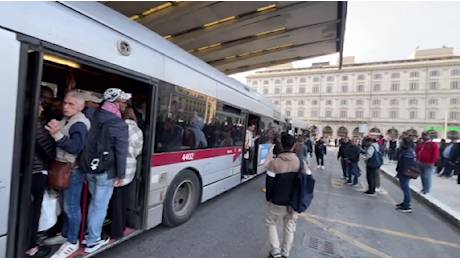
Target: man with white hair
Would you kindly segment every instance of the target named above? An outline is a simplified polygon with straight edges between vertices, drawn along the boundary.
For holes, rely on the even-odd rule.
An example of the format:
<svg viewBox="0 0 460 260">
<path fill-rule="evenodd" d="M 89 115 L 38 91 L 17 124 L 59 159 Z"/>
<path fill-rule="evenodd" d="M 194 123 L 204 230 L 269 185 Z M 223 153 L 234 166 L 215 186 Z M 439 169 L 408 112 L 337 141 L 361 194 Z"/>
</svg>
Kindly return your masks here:
<svg viewBox="0 0 460 260">
<path fill-rule="evenodd" d="M 82 112 L 85 105 L 85 100 L 81 93 L 71 91 L 66 94 L 63 104 L 63 113 L 64 117 L 62 121 L 52 120 L 45 127 L 56 141 L 57 150 L 56 151 L 56 161 L 64 163 L 75 163 L 79 154 L 83 150 L 91 124 L 87 117 Z M 64 211 L 67 219 L 64 224 L 62 235 L 51 239 L 58 243 L 65 239 L 65 242 L 53 257 L 66 257 L 79 249 L 79 235 L 82 216 L 80 203 L 83 184 L 85 179 L 85 174 L 75 169 L 72 173 L 70 181 L 70 187 L 63 191 L 63 197 Z"/>
</svg>

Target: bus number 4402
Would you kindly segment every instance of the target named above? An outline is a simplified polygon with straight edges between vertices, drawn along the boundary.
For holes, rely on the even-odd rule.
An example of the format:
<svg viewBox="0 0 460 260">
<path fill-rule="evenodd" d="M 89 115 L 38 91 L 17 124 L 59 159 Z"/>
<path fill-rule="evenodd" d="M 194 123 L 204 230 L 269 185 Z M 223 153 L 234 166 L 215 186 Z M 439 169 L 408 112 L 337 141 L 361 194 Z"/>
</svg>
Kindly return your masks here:
<svg viewBox="0 0 460 260">
<path fill-rule="evenodd" d="M 194 160 L 194 153 L 185 153 L 187 154 L 183 154 L 182 159 L 182 161 L 189 161 Z"/>
</svg>

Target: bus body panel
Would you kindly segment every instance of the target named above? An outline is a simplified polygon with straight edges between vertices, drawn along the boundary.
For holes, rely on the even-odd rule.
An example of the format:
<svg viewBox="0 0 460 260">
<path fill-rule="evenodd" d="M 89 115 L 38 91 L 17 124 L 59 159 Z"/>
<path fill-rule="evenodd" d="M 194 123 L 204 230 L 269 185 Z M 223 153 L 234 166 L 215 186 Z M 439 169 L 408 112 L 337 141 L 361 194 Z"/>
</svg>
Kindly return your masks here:
<svg viewBox="0 0 460 260">
<path fill-rule="evenodd" d="M 0 153 L 0 164 L 2 168 L 0 172 L 0 203 L 2 210 L 2 214 L 0 214 L 0 257 L 5 257 L 5 250 L 1 250 L 6 248 L 6 236 L 8 229 L 8 224 L 10 205 L 11 180 L 12 176 L 13 157 L 15 134 L 17 101 L 18 89 L 20 49 L 20 44 L 16 39 L 16 35 L 8 31 L 0 29 L 0 47 L 3 51 L 0 63 L 0 77 L 2 80 L 1 87 L 3 99 L 0 103 L 0 111 L 2 111 L 2 126 L 0 132 L 2 137 Z"/>
</svg>

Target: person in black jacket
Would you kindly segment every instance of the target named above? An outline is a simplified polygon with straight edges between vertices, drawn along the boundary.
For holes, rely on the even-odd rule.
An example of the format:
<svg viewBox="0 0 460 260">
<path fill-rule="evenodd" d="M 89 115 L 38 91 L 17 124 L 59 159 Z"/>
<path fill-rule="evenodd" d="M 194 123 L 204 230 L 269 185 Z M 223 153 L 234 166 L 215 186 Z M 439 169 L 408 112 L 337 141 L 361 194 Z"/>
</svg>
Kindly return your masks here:
<svg viewBox="0 0 460 260">
<path fill-rule="evenodd" d="M 316 143 L 315 146 L 315 154 L 317 161 L 317 168 L 321 168 L 324 169 L 324 157 L 326 154 L 326 145 L 322 136 Z"/>
<path fill-rule="evenodd" d="M 348 176 L 349 168 L 349 163 L 347 159 L 346 151 L 350 145 L 350 143 L 348 137 L 344 137 L 340 145 L 337 158 L 338 160 L 341 159 L 341 164 L 343 175 L 342 179 L 349 179 L 351 183 L 351 176 Z"/>
<path fill-rule="evenodd" d="M 56 148 L 54 140 L 44 127 L 44 123 L 41 118 L 41 115 L 44 109 L 41 104 L 39 107 L 39 113 L 36 126 L 36 132 L 35 147 L 34 162 L 32 172 L 32 184 L 31 195 L 33 199 L 31 205 L 29 229 L 29 234 L 28 249 L 26 252 L 27 257 L 42 258 L 47 256 L 50 252 L 52 248 L 45 246 L 38 246 L 37 239 L 38 229 L 41 212 L 41 205 L 42 203 L 47 181 L 47 171 L 50 164 L 54 161 L 56 154 Z"/>
<path fill-rule="evenodd" d="M 415 152 L 413 148 L 413 140 L 409 137 L 405 137 L 402 139 L 398 161 L 396 169 L 397 173 L 397 177 L 399 180 L 401 188 L 404 194 L 404 199 L 403 203 L 396 205 L 396 209 L 401 212 L 407 213 L 412 212 L 411 203 L 411 191 L 409 185 L 411 178 L 406 175 L 406 171 L 407 172 L 411 166 L 416 167 L 416 157 Z"/>
<path fill-rule="evenodd" d="M 358 186 L 358 179 L 361 175 L 359 167 L 359 163 L 360 155 L 363 151 L 359 145 L 358 137 L 357 139 L 356 137 L 352 139 L 352 140 L 346 151 L 346 157 L 349 164 L 347 184 L 351 184 L 354 188 Z M 352 181 L 352 176 L 354 176 L 354 177 Z"/>
</svg>

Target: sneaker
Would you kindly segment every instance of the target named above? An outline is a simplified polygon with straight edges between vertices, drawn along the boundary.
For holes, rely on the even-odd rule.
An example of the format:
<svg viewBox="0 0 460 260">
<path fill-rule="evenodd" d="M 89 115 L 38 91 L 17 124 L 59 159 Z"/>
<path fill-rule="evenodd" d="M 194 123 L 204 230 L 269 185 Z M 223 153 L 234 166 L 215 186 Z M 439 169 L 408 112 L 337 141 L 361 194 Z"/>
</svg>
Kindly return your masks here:
<svg viewBox="0 0 460 260">
<path fill-rule="evenodd" d="M 358 184 L 352 184 L 351 186 L 354 188 L 358 188 Z"/>
<path fill-rule="evenodd" d="M 98 239 L 97 242 L 91 245 L 87 245 L 84 251 L 86 253 L 91 253 L 96 251 L 102 247 L 110 242 L 110 237 L 104 235 Z"/>
<path fill-rule="evenodd" d="M 51 251 L 51 247 L 47 246 L 39 246 L 38 250 L 32 255 L 30 255 L 26 253 L 26 258 L 43 258 L 48 257 Z"/>
<path fill-rule="evenodd" d="M 340 179 L 344 180 L 348 179 L 344 176 L 340 177 Z"/>
<path fill-rule="evenodd" d="M 324 166 L 320 166 L 322 167 L 320 168 L 324 170 L 325 167 Z"/>
<path fill-rule="evenodd" d="M 55 254 L 50 257 L 53 258 L 66 258 L 68 257 L 77 251 L 78 251 L 79 247 L 79 243 L 78 242 L 74 244 L 69 242 L 65 242 L 56 252 Z"/>
<path fill-rule="evenodd" d="M 318 165 L 317 168 L 320 169 L 320 167 L 322 166 Z"/>
<path fill-rule="evenodd" d="M 281 253 L 270 253 L 269 256 L 269 258 L 282 258 L 283 256 L 282 257 Z"/>
<path fill-rule="evenodd" d="M 372 193 L 368 191 L 364 192 L 364 194 L 371 197 L 376 196 L 376 193 Z"/>
<path fill-rule="evenodd" d="M 397 210 L 404 213 L 410 213 L 412 212 L 412 208 L 410 206 L 406 206 L 402 205 L 402 206 L 397 208 L 396 210 Z"/>
<path fill-rule="evenodd" d="M 60 234 L 54 237 L 48 238 L 44 240 L 43 244 L 48 245 L 54 245 L 63 244 L 68 241 L 67 240 L 67 239 Z"/>
<path fill-rule="evenodd" d="M 401 207 L 405 204 L 404 203 L 400 203 L 400 204 L 395 205 L 396 209 Z"/>
<path fill-rule="evenodd" d="M 377 192 L 381 192 L 381 189 L 379 188 L 375 188 L 376 193 Z"/>
<path fill-rule="evenodd" d="M 348 180 L 344 183 L 347 184 L 352 185 L 352 181 Z"/>
</svg>

